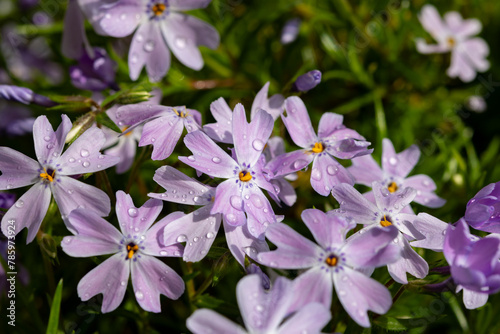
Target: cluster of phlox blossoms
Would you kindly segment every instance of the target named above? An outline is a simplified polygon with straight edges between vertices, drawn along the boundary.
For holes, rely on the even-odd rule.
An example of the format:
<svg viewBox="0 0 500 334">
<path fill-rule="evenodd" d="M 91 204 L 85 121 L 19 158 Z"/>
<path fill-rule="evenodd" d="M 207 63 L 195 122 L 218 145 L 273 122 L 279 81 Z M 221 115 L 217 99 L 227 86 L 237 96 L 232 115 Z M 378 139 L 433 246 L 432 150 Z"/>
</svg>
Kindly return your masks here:
<svg viewBox="0 0 500 334">
<path fill-rule="evenodd" d="M 190 303 L 175 310 L 185 321 L 175 328 L 196 333 L 319 333 L 338 329 L 327 325 L 333 321 L 368 328 L 380 317 L 389 312 L 400 296 L 393 287 L 410 290 L 420 283 L 425 291 L 461 293 L 466 309 L 475 309 L 487 304 L 489 296 L 500 291 L 500 182 L 488 184 L 471 199 L 455 223 L 447 223 L 425 211 L 446 207 L 447 201 L 437 188 L 441 183 L 425 174 L 413 174 L 413 170 L 425 170 L 425 161 L 419 165 L 421 150 L 416 144 L 398 149 L 397 131 L 389 132 L 391 138 L 371 138 L 353 117 L 334 112 L 335 105 L 320 111 L 307 95 L 322 81 L 322 72 L 314 70 L 295 77 L 278 94 L 268 95 L 277 84 L 273 81 L 253 87 L 252 95 L 227 100 L 212 92 L 209 99 L 184 104 L 161 94 L 178 86 L 165 84 L 167 73 L 186 67 L 199 72 L 204 67 L 203 46 L 216 51 L 222 41 L 216 28 L 199 18 L 211 0 L 119 0 L 115 1 L 69 0 L 65 16 L 62 55 L 77 62 L 67 72 L 76 89 L 92 91 L 91 97 L 48 98 L 23 87 L 0 85 L 0 97 L 6 100 L 50 108 L 46 115 L 7 118 L 13 132 L 32 132 L 34 157 L 2 144 L 0 148 L 0 189 L 1 231 L 6 237 L 42 245 L 49 234 L 56 250 L 82 268 L 89 257 L 93 267 L 86 274 L 77 269 L 79 283 L 71 288 L 84 303 L 101 294 L 100 313 L 136 313 L 145 320 L 147 312 L 168 313 L 165 303 Z M 415 41 L 418 53 L 452 53 L 447 75 L 468 82 L 489 68 L 487 43 L 476 35 L 482 28 L 478 19 L 464 19 L 456 12 L 448 12 L 443 19 L 432 5 L 424 5 L 417 19 L 438 44 L 429 46 L 421 37 Z M 85 19 L 100 37 L 127 38 L 128 47 L 109 54 L 104 48 L 90 46 Z M 203 293 L 213 284 L 224 283 L 235 297 L 231 313 L 224 309 L 222 302 Z M 126 68 L 132 81 L 138 80 L 145 66 L 144 80 L 157 84 L 157 89 L 120 88 L 118 68 Z M 301 19 L 293 18 L 283 27 L 282 44 L 293 44 L 300 31 Z M 439 282 L 425 280 L 434 269 L 446 274 Z M 228 86 L 237 81 L 205 80 L 203 90 L 213 83 Z M 445 265 L 440 267 L 426 259 L 427 249 Z M 118 177 L 129 176 L 128 183 L 113 182 Z M 74 116 L 82 105 L 88 107 L 85 114 Z M 237 277 L 239 281 L 231 285 L 226 279 Z M 206 62 L 217 69 L 213 57 Z M 180 64 L 172 65 L 172 53 Z M 183 12 L 196 10 L 192 16 Z"/>
</svg>

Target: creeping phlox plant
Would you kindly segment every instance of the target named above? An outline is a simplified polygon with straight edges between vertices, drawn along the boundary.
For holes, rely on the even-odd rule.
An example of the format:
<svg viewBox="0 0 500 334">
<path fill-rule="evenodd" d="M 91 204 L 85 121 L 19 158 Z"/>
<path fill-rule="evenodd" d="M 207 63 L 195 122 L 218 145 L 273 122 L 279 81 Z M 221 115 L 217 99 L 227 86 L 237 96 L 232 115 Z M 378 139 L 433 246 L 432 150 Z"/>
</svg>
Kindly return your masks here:
<svg viewBox="0 0 500 334">
<path fill-rule="evenodd" d="M 488 104 L 472 86 L 475 78 L 490 68 L 488 44 L 478 36 L 483 24 L 453 11 L 442 15 L 430 4 L 415 8 L 407 1 L 391 8 L 380 26 L 366 34 L 362 17 L 370 3 L 353 7 L 345 0 L 318 5 L 275 2 L 281 23 L 275 34 L 271 5 L 257 0 L 256 5 L 208 0 L 68 0 L 65 13 L 33 17 L 33 28 L 59 36 L 62 44 L 56 55 L 36 52 L 37 44 L 19 36 L 33 34 L 27 27 L 5 26 L 0 74 L 0 132 L 1 297 L 5 289 L 19 293 L 11 326 L 38 332 L 56 333 L 63 327 L 67 333 L 120 331 L 218 333 L 278 333 L 363 332 L 371 330 L 431 331 L 444 324 L 468 332 L 487 333 L 480 319 L 493 326 L 490 315 L 499 312 L 500 270 L 500 190 L 498 162 L 499 137 L 486 147 L 473 143 L 464 113 L 450 117 L 448 111 L 457 94 L 467 106 L 471 98 L 482 112 Z M 430 318 L 427 311 L 437 299 L 443 309 Z M 78 319 L 70 311 L 73 306 L 93 318 Z M 30 1 L 19 1 L 21 13 L 34 10 Z M 23 287 L 12 290 L 9 275 L 15 275 Z M 451 59 L 423 54 L 451 52 Z M 346 24 L 350 31 L 337 35 L 333 32 Z M 51 49 L 50 41 L 40 36 L 45 51 Z M 66 58 L 58 64 L 51 63 L 55 56 Z M 427 32 L 438 44 L 427 44 Z M 306 65 L 295 63 L 301 53 Z M 301 69 L 291 76 L 291 64 Z"/>
</svg>

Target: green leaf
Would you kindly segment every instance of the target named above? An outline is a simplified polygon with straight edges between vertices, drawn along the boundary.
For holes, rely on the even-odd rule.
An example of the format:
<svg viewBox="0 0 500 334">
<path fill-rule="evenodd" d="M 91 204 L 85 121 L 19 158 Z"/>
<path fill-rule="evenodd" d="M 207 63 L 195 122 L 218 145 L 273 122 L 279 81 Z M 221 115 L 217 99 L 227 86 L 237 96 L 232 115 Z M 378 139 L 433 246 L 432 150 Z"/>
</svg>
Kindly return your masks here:
<svg viewBox="0 0 500 334">
<path fill-rule="evenodd" d="M 96 115 L 96 122 L 99 124 L 103 125 L 116 132 L 120 133 L 122 132 L 118 126 L 113 122 L 105 112 L 101 112 Z"/>
<path fill-rule="evenodd" d="M 46 334 L 57 334 L 60 314 L 62 294 L 63 282 L 62 278 L 59 282 L 55 292 L 51 307 L 47 329 Z"/>
<path fill-rule="evenodd" d="M 201 308 L 205 308 L 214 309 L 224 304 L 224 301 L 214 297 L 207 294 L 203 294 L 196 299 L 194 303 L 197 307 Z"/>
<path fill-rule="evenodd" d="M 429 324 L 428 318 L 420 317 L 422 318 L 397 318 L 386 316 L 381 316 L 374 320 L 373 323 L 387 330 L 394 331 L 405 331 L 413 328 L 417 328 L 425 326 Z M 444 317 L 447 315 L 443 314 L 442 315 L 436 316 L 436 320 Z"/>
</svg>

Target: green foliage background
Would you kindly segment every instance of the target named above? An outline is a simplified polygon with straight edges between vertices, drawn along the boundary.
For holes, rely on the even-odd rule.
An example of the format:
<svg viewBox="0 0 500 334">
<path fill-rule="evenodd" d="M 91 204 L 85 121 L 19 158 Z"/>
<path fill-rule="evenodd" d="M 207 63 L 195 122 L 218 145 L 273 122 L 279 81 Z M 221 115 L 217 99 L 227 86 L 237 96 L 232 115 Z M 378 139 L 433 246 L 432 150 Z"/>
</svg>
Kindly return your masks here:
<svg viewBox="0 0 500 334">
<path fill-rule="evenodd" d="M 467 201 L 483 186 L 500 180 L 499 136 L 500 72 L 500 2 L 485 0 L 432 1 L 441 14 L 452 10 L 459 11 L 464 18 L 479 18 L 484 26 L 480 35 L 489 44 L 491 68 L 468 84 L 445 76 L 450 60 L 450 54 L 422 55 L 416 51 L 414 39 L 420 37 L 434 43 L 416 17 L 425 1 L 337 0 L 298 1 L 282 0 L 268 1 L 214 0 L 206 10 L 197 10 L 190 13 L 214 25 L 221 35 L 221 46 L 216 50 L 201 48 L 206 66 L 199 72 L 188 69 L 173 59 L 169 74 L 157 86 L 163 91 L 163 105 L 184 105 L 202 112 L 204 124 L 214 121 L 208 109 L 211 102 L 223 96 L 232 107 L 240 101 L 249 110 L 256 93 L 267 81 L 271 82 L 270 93 L 287 92 L 296 77 L 312 69 L 319 69 L 323 74 L 322 83 L 302 96 L 315 127 L 324 111 L 344 114 L 344 124 L 356 130 L 372 143 L 375 158 L 380 161 L 382 138 L 390 138 L 398 152 L 416 143 L 422 149 L 422 157 L 412 174 L 429 174 L 438 186 L 437 194 L 449 201 L 441 209 L 430 209 L 415 205 L 416 212 L 427 212 L 446 222 L 455 222 L 464 214 Z M 232 319 L 241 322 L 235 296 L 235 286 L 244 273 L 228 251 L 222 231 L 218 235 L 213 248 L 205 259 L 198 263 L 185 263 L 178 259 L 165 260 L 186 280 L 187 292 L 176 302 L 162 296 L 162 314 L 144 312 L 136 302 L 130 285 L 122 305 L 115 312 L 100 314 L 100 298 L 81 303 L 76 291 L 77 282 L 104 258 L 70 258 L 60 250 L 61 236 L 68 235 L 55 206 L 51 206 L 36 241 L 25 246 L 26 232 L 21 233 L 16 241 L 18 260 L 29 272 L 30 282 L 25 286 L 17 281 L 16 300 L 17 319 L 15 328 L 6 325 L 5 316 L 0 322 L 0 331 L 4 333 L 41 333 L 51 328 L 48 332 L 83 333 L 186 333 L 185 320 L 197 307 L 212 308 Z M 494 294 L 483 308 L 470 311 L 464 308 L 460 293 L 429 294 L 422 290 L 422 285 L 443 281 L 446 277 L 432 273 L 423 280 L 412 280 L 407 287 L 396 283 L 390 286 L 391 294 L 398 297 L 389 313 L 383 316 L 372 315 L 372 329 L 362 329 L 353 322 L 335 299 L 332 308 L 333 319 L 324 332 L 364 333 L 394 331 L 413 333 L 490 333 L 499 332 L 500 297 Z M 0 13 L 0 26 L 13 22 L 26 39 L 45 36 L 56 60 L 67 70 L 75 62 L 61 56 L 60 47 L 66 2 L 61 0 L 43 0 L 29 12 L 18 9 L 15 1 L 6 0 Z M 87 181 L 113 194 L 118 190 L 129 191 L 138 207 L 147 200 L 146 193 L 161 191 L 152 179 L 155 169 L 167 163 L 194 177 L 194 172 L 177 160 L 177 155 L 186 155 L 190 152 L 179 142 L 174 154 L 165 161 L 150 161 L 151 147 L 140 148 L 132 171 L 118 176 L 113 169 L 89 177 Z M 300 219 L 301 210 L 313 207 L 326 211 L 339 206 L 332 197 L 325 198 L 314 193 L 309 184 L 309 171 L 304 171 L 294 183 L 299 199 L 292 208 L 276 208 L 276 213 L 285 215 L 284 221 L 306 236 L 312 237 Z M 122 41 L 97 35 L 88 24 L 87 32 L 91 45 L 105 47 L 118 65 L 117 81 L 122 89 L 149 82 L 144 72 L 137 83 L 129 79 L 126 59 L 128 38 Z M 66 71 L 65 81 L 54 87 L 40 74 L 33 82 L 23 82 L 14 78 L 14 84 L 28 87 L 41 94 L 64 96 L 91 94 L 72 87 Z M 302 23 L 297 40 L 287 45 L 279 44 L 281 30 L 287 19 L 300 16 Z M 0 137 L 0 143 L 34 157 L 32 136 L 18 138 Z M 466 107 L 467 97 L 477 94 L 485 98 L 489 108 L 483 113 L 474 113 Z M 441 253 L 419 250 L 432 268 L 447 265 Z M 31 26 L 31 17 L 37 11 L 45 11 L 53 20 L 52 24 L 42 27 Z M 46 114 L 54 125 L 60 122 L 60 111 L 47 111 L 39 107 L 32 107 L 36 115 Z M 194 208 L 165 202 L 162 216 L 174 211 L 190 212 Z M 274 134 L 286 137 L 288 151 L 295 148 L 282 123 L 277 121 Z M 378 269 L 373 276 L 383 283 L 390 282 L 387 269 Z M 0 299 L 2 315 L 8 304 L 4 294 Z M 83 114 L 67 112 L 73 121 Z M 60 294 L 55 298 L 57 282 L 61 279 Z M 299 273 L 279 272 L 292 278 Z M 117 224 L 113 211 L 108 221 Z M 8 71 L 4 60 L 0 57 L 0 66 Z M 61 304 L 59 313 L 54 305 L 59 299 Z M 215 185 L 217 181 L 205 178 L 205 182 Z M 25 188 L 15 191 L 20 196 Z"/>
</svg>

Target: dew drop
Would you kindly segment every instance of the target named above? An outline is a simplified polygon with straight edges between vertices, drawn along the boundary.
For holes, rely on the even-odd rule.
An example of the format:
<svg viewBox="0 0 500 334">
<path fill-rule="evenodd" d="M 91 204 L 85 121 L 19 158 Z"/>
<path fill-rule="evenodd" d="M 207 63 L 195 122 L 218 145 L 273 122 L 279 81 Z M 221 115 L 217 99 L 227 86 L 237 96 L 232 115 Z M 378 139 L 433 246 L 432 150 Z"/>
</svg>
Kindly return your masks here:
<svg viewBox="0 0 500 334">
<path fill-rule="evenodd" d="M 135 53 L 131 55 L 130 60 L 131 63 L 134 64 L 138 62 L 138 58 L 136 54 Z"/>
<path fill-rule="evenodd" d="M 75 162 L 75 159 L 74 158 L 70 158 L 68 161 L 71 163 Z"/>
<path fill-rule="evenodd" d="M 142 42 L 143 41 L 143 37 L 142 34 L 138 34 L 136 35 L 136 39 L 138 42 Z"/>
<path fill-rule="evenodd" d="M 74 191 L 70 189 L 66 192 L 70 195 L 71 195 L 75 192 Z"/>
<path fill-rule="evenodd" d="M 144 50 L 147 52 L 152 52 L 154 50 L 155 46 L 155 42 L 152 40 L 148 40 L 144 45 Z"/>
<path fill-rule="evenodd" d="M 128 215 L 133 218 L 136 217 L 137 217 L 138 213 L 137 209 L 133 208 L 129 208 L 128 211 Z"/>
<path fill-rule="evenodd" d="M 135 295 L 137 299 L 138 300 L 142 300 L 144 296 L 142 292 L 141 291 L 137 291 L 136 290 Z"/>
<path fill-rule="evenodd" d="M 226 217 L 229 222 L 234 223 L 238 220 L 237 219 L 235 215 L 230 213 L 231 214 L 227 214 Z"/>
<path fill-rule="evenodd" d="M 160 250 L 160 255 L 163 256 L 164 256 L 168 255 L 167 251 L 162 250 L 161 252 Z"/>
<path fill-rule="evenodd" d="M 17 208 L 22 208 L 24 206 L 24 202 L 22 200 L 18 200 L 15 205 Z"/>
<path fill-rule="evenodd" d="M 212 161 L 217 164 L 221 162 L 221 159 L 218 157 L 214 157 L 213 156 Z"/>
<path fill-rule="evenodd" d="M 206 235 L 207 240 L 208 239 L 210 239 L 214 238 L 214 234 L 212 232 L 208 232 Z"/>
<path fill-rule="evenodd" d="M 262 312 L 264 311 L 264 307 L 261 305 L 257 305 L 255 308 L 256 311 L 258 312 Z"/>
<path fill-rule="evenodd" d="M 122 281 L 120 282 L 121 286 L 125 286 L 126 284 L 126 282 L 124 281 Z"/>
<path fill-rule="evenodd" d="M 72 239 L 72 237 L 64 237 L 63 240 L 64 243 L 67 244 L 71 243 Z"/>
<path fill-rule="evenodd" d="M 51 137 L 49 136 L 45 136 L 44 139 L 46 142 L 50 141 L 51 139 Z"/>
<path fill-rule="evenodd" d="M 308 164 L 306 160 L 300 159 L 296 160 L 293 164 L 293 168 L 296 169 L 301 169 L 307 165 Z"/>
<path fill-rule="evenodd" d="M 193 157 L 192 155 L 187 158 L 189 161 L 195 161 L 196 160 L 194 156 Z"/>
<path fill-rule="evenodd" d="M 197 237 L 196 236 L 193 240 L 194 242 L 198 242 L 199 238 Z"/>
<path fill-rule="evenodd" d="M 327 173 L 332 176 L 337 174 L 338 172 L 338 167 L 333 165 L 329 165 L 327 168 Z"/>
<path fill-rule="evenodd" d="M 393 157 L 392 156 L 389 160 L 389 164 L 394 166 L 395 165 L 396 165 L 398 161 L 397 158 Z"/>
<path fill-rule="evenodd" d="M 322 179 L 322 175 L 321 171 L 317 168 L 314 168 L 312 171 L 312 172 L 311 176 L 314 180 L 319 181 Z"/>
<path fill-rule="evenodd" d="M 89 151 L 85 149 L 82 149 L 80 152 L 81 157 L 85 157 L 89 156 Z"/>
<path fill-rule="evenodd" d="M 89 167 L 90 166 L 90 162 L 86 161 L 82 163 L 82 166 L 85 167 Z"/>
<path fill-rule="evenodd" d="M 187 236 L 183 234 L 182 234 L 178 236 L 176 240 L 178 242 L 186 242 L 187 240 Z"/>
<path fill-rule="evenodd" d="M 345 296 L 347 294 L 345 290 L 340 290 L 339 293 L 340 296 Z"/>
<path fill-rule="evenodd" d="M 230 203 L 233 208 L 237 210 L 242 210 L 242 206 L 243 206 L 242 200 L 240 196 L 231 196 L 230 201 Z M 229 215 L 227 215 L 228 217 L 229 220 Z M 234 216 L 233 214 L 232 216 Z"/>
<path fill-rule="evenodd" d="M 263 150 L 263 149 L 265 145 L 261 140 L 257 139 L 256 139 L 252 142 L 252 146 L 256 151 L 260 151 Z"/>
<path fill-rule="evenodd" d="M 178 48 L 183 49 L 186 47 L 186 38 L 179 36 L 175 38 L 175 44 Z"/>
</svg>

